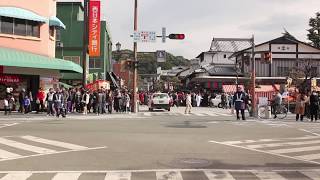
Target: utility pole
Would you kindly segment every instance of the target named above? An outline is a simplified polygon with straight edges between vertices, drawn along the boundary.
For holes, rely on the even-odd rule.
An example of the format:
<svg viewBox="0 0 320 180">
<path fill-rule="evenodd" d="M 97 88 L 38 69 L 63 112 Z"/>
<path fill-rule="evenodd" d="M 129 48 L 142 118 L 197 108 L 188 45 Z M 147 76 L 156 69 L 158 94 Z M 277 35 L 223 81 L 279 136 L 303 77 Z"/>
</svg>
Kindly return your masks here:
<svg viewBox="0 0 320 180">
<path fill-rule="evenodd" d="M 83 33 L 83 43 L 82 60 L 83 70 L 82 83 L 83 87 L 85 87 L 87 83 L 87 60 L 88 42 L 88 14 L 89 14 L 88 10 L 89 10 L 88 6 L 89 0 L 84 0 L 84 10 Z"/>
<path fill-rule="evenodd" d="M 256 70 L 255 53 L 255 49 L 254 34 L 252 37 L 252 66 L 252 88 L 251 93 L 252 103 L 251 101 L 252 105 L 252 114 L 255 118 L 256 115 L 256 97 L 255 92 L 256 82 L 255 84 L 256 80 Z"/>
<path fill-rule="evenodd" d="M 134 42 L 134 58 L 133 79 L 133 102 L 132 111 L 135 113 L 137 113 L 138 109 L 137 108 L 137 96 L 136 92 L 137 86 L 137 61 L 138 63 L 137 54 L 137 42 Z M 134 6 L 134 31 L 135 33 L 138 29 L 138 0 L 133 0 L 135 1 Z"/>
</svg>

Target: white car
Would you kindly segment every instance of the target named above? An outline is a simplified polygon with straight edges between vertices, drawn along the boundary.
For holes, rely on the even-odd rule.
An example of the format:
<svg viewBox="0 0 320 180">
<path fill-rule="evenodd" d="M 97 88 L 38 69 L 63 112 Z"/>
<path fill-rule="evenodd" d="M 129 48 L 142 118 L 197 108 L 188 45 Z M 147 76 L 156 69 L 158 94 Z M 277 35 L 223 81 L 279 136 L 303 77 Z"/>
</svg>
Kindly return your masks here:
<svg viewBox="0 0 320 180">
<path fill-rule="evenodd" d="M 216 97 L 211 99 L 211 106 L 216 107 L 222 108 L 221 99 L 221 95 L 217 95 Z"/>
<path fill-rule="evenodd" d="M 153 111 L 155 109 L 164 109 L 170 111 L 171 103 L 171 99 L 167 93 L 154 93 L 151 97 L 149 103 L 148 102 L 149 111 Z"/>
</svg>

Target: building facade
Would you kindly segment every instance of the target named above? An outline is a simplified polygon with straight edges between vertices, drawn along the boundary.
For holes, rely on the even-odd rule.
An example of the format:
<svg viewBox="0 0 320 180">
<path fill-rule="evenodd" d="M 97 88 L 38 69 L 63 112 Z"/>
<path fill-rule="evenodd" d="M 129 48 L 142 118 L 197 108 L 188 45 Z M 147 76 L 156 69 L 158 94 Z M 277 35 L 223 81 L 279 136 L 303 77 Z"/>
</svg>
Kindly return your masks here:
<svg viewBox="0 0 320 180">
<path fill-rule="evenodd" d="M 82 66 L 83 64 L 82 50 L 83 48 L 83 31 L 84 13 L 83 0 L 57 0 L 57 17 L 63 21 L 67 28 L 58 32 L 56 51 L 56 57 L 76 63 Z M 90 57 L 87 63 L 89 70 L 89 82 L 91 82 L 99 79 L 104 80 L 108 77 L 108 72 L 112 71 L 111 59 L 112 57 L 112 42 L 110 32 L 106 21 L 101 21 L 101 49 L 101 53 L 100 57 Z M 64 73 L 61 80 L 68 84 L 77 85 L 82 83 L 82 75 L 73 73 Z"/>
<path fill-rule="evenodd" d="M 0 93 L 0 99 L 4 99 L 5 88 L 11 86 L 14 90 L 15 97 L 21 89 L 29 90 L 34 96 L 40 86 L 41 87 L 46 90 L 52 87 L 57 87 L 59 82 L 58 80 L 61 75 L 61 71 L 81 73 L 83 68 L 74 63 L 55 58 L 55 46 L 56 30 L 65 28 L 65 26 L 56 16 L 56 0 L 42 0 L 40 4 L 38 0 L 14 0 L 1 0 L 0 3 Z"/>
</svg>

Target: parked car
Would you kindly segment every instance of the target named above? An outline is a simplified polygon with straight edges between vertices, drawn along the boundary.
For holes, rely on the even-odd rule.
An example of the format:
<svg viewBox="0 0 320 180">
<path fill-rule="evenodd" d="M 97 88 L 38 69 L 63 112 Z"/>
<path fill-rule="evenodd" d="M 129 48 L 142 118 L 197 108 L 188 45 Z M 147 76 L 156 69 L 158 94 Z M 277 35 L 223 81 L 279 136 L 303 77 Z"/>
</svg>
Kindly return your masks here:
<svg viewBox="0 0 320 180">
<path fill-rule="evenodd" d="M 149 110 L 149 111 L 153 111 L 155 109 L 164 109 L 170 111 L 170 107 L 171 107 L 172 100 L 167 93 L 154 93 L 151 98 L 148 104 Z"/>
<path fill-rule="evenodd" d="M 217 107 L 222 108 L 221 99 L 221 95 L 217 95 L 216 97 L 211 99 L 210 101 L 210 105 L 213 107 Z"/>
</svg>

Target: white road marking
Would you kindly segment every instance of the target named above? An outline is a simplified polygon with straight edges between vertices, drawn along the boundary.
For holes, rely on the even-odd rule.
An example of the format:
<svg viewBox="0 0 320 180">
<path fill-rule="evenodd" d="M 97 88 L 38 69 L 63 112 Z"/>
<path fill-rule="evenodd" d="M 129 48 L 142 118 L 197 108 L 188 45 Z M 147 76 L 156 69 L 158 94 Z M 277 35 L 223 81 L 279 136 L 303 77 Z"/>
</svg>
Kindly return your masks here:
<svg viewBox="0 0 320 180">
<path fill-rule="evenodd" d="M 143 113 L 144 116 L 152 116 L 152 114 L 150 113 Z"/>
<path fill-rule="evenodd" d="M 319 180 L 320 178 L 319 179 L 320 175 L 320 172 L 314 171 L 300 171 L 300 172 L 310 178 L 315 180 Z"/>
<path fill-rule="evenodd" d="M 233 141 L 226 141 L 222 143 L 224 143 L 232 145 L 240 144 L 245 143 L 251 143 L 268 142 L 276 142 L 288 140 L 304 140 L 315 139 L 319 139 L 320 141 L 320 137 L 316 136 L 305 136 L 303 137 L 287 138 L 271 139 L 267 139 L 253 140 L 249 140 Z"/>
<path fill-rule="evenodd" d="M 311 151 L 320 150 L 320 146 L 309 146 L 311 147 L 307 147 L 291 148 L 280 149 L 272 150 L 268 150 L 268 152 L 281 154 L 292 153 L 300 152 Z"/>
<path fill-rule="evenodd" d="M 252 148 L 257 148 L 257 149 L 261 148 L 278 147 L 284 146 L 297 145 L 304 145 L 315 144 L 320 143 L 320 140 L 313 140 L 315 141 L 310 141 L 294 142 L 288 142 L 278 143 L 266 144 L 250 145 L 245 145 L 245 147 Z"/>
<path fill-rule="evenodd" d="M 281 157 L 292 159 L 300 161 L 302 161 L 306 162 L 320 165 L 320 162 L 310 160 L 302 159 L 295 157 L 285 155 L 281 154 L 274 153 L 269 151 L 265 151 L 256 149 L 249 148 L 242 146 L 231 144 L 227 144 L 223 142 L 214 141 L 210 141 L 208 142 L 218 144 L 234 147 L 244 149 L 251 151 L 252 151 L 268 154 Z"/>
<path fill-rule="evenodd" d="M 80 178 L 81 173 L 57 173 L 53 178 L 52 180 L 78 180 L 79 176 Z"/>
<path fill-rule="evenodd" d="M 320 154 L 319 153 L 317 154 L 311 154 L 307 155 L 295 156 L 295 157 L 308 160 L 319 160 L 320 158 Z"/>
<path fill-rule="evenodd" d="M 229 172 L 225 171 L 204 171 L 205 174 L 209 180 L 222 180 L 220 179 L 227 180 L 235 180 L 231 174 Z"/>
<path fill-rule="evenodd" d="M 53 150 L 40 147 L 30 145 L 26 144 L 11 140 L 3 138 L 0 138 L 0 144 L 2 144 L 19 149 L 20 149 L 33 152 L 37 153 L 42 154 L 54 153 L 58 151 Z"/>
<path fill-rule="evenodd" d="M 21 157 L 21 155 L 13 153 L 3 150 L 0 149 L 0 159 L 14 158 Z"/>
<path fill-rule="evenodd" d="M 2 124 L 0 125 L 0 129 L 3 128 L 9 127 L 12 126 L 20 124 L 18 123 L 11 123 L 9 124 Z"/>
<path fill-rule="evenodd" d="M 254 174 L 260 179 L 263 180 L 285 180 L 287 179 L 283 177 L 275 172 L 251 172 Z"/>
<path fill-rule="evenodd" d="M 23 172 L 19 173 L 10 173 L 1 178 L 0 180 L 27 180 L 32 174 L 33 173 L 26 172 Z"/>
<path fill-rule="evenodd" d="M 45 139 L 37 137 L 31 136 L 21 136 L 21 138 L 32 141 L 45 144 L 51 145 L 64 148 L 69 149 L 76 150 L 80 150 L 87 149 L 88 147 L 77 145 L 69 143 L 58 141 Z"/>
<path fill-rule="evenodd" d="M 178 171 L 162 171 L 160 172 L 156 172 L 156 179 L 159 180 L 183 180 L 181 173 Z"/>
<path fill-rule="evenodd" d="M 215 117 L 219 116 L 217 114 L 213 113 L 204 113 L 207 114 L 209 116 Z"/>
<path fill-rule="evenodd" d="M 214 112 L 214 114 L 221 116 L 226 116 L 230 117 L 234 115 L 232 115 L 223 113 Z"/>
<path fill-rule="evenodd" d="M 201 113 L 190 113 L 193 115 L 202 117 L 207 115 L 204 115 L 206 114 Z"/>
<path fill-rule="evenodd" d="M 320 134 L 312 132 L 313 131 L 309 131 L 304 129 L 299 129 L 299 130 L 310 133 L 316 136 L 320 136 Z"/>
<path fill-rule="evenodd" d="M 129 172 L 107 172 L 106 177 L 105 175 L 105 180 L 131 180 L 131 173 Z"/>
</svg>

